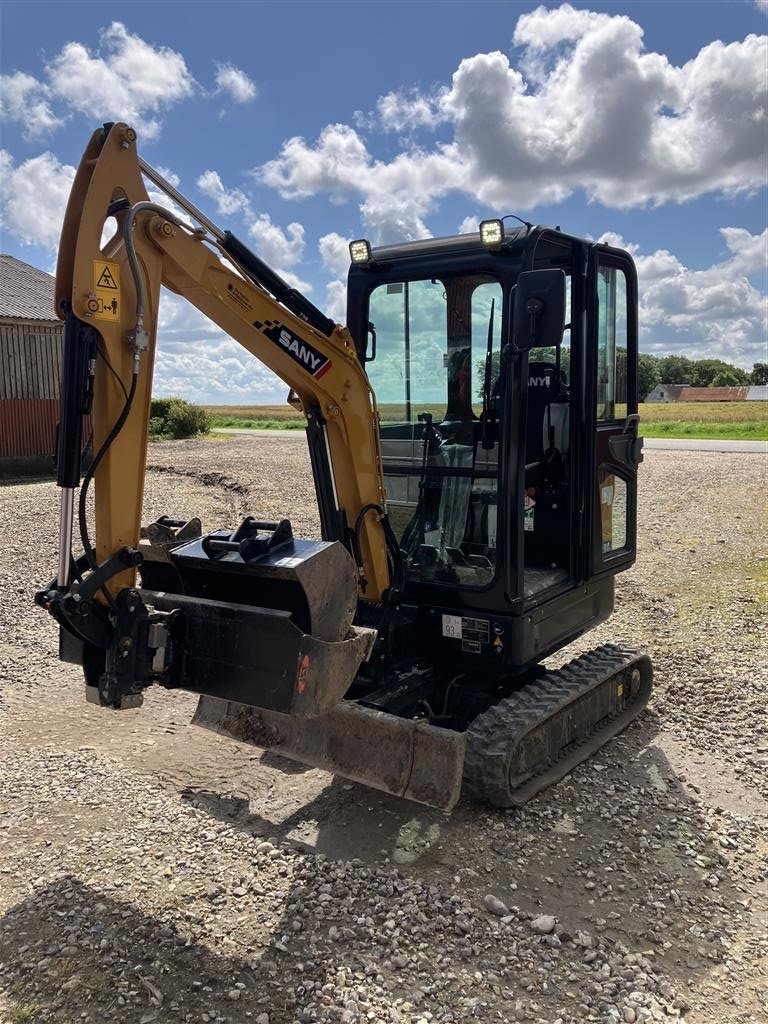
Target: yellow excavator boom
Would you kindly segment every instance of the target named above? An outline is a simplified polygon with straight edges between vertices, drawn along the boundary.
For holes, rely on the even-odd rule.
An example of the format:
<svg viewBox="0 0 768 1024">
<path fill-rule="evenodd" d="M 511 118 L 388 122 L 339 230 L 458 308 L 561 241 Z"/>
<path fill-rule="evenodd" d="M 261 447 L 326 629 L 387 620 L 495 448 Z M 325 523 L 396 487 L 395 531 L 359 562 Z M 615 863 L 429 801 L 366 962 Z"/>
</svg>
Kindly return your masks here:
<svg viewBox="0 0 768 1024">
<path fill-rule="evenodd" d="M 147 437 L 161 285 L 183 297 L 287 383 L 304 412 L 320 424 L 325 435 L 334 502 L 351 529 L 357 522 L 361 599 L 380 602 L 390 585 L 382 516 L 385 504 L 375 400 L 348 329 L 335 324 L 327 335 L 307 322 L 247 276 L 207 228 L 189 224 L 185 215 L 149 202 L 136 145 L 136 132 L 119 122 L 93 133 L 79 166 L 65 215 L 56 276 L 57 311 L 63 319 L 70 310 L 81 322 L 95 327 L 101 339 L 93 392 L 94 451 L 98 451 L 119 418 L 136 373 L 133 399 L 126 419 L 95 472 L 95 553 L 99 564 L 124 547 L 135 548 L 139 541 Z M 127 570 L 109 581 L 111 591 L 134 584 L 136 570 Z M 102 246 L 104 226 L 114 216 L 117 232 Z"/>
</svg>

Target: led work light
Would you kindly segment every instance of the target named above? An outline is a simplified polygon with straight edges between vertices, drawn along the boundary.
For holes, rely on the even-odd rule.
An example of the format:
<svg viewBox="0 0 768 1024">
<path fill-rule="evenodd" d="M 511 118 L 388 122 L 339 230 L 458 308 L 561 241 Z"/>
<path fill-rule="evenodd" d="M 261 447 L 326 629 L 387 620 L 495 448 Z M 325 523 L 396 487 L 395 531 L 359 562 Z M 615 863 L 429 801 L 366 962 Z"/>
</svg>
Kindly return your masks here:
<svg viewBox="0 0 768 1024">
<path fill-rule="evenodd" d="M 504 239 L 504 233 L 503 222 L 499 219 L 481 221 L 479 227 L 480 235 L 482 244 L 490 249 L 500 249 Z"/>
<path fill-rule="evenodd" d="M 365 239 L 351 241 L 349 245 L 350 259 L 353 264 L 367 264 L 371 258 L 371 248 L 369 242 Z"/>
</svg>

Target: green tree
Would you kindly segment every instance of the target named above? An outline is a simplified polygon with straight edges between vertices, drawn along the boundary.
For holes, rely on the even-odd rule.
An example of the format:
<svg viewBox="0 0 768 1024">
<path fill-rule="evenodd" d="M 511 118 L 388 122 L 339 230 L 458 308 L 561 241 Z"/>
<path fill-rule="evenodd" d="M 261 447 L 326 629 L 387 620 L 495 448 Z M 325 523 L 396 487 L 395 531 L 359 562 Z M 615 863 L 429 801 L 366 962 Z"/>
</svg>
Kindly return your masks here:
<svg viewBox="0 0 768 1024">
<path fill-rule="evenodd" d="M 738 373 L 734 372 L 737 368 L 732 368 L 722 371 L 715 376 L 709 386 L 712 387 L 734 387 L 741 386 L 742 382 Z"/>
<path fill-rule="evenodd" d="M 150 408 L 149 435 L 152 440 L 191 437 L 208 433 L 210 429 L 210 418 L 204 409 L 177 397 L 152 399 Z"/>
<path fill-rule="evenodd" d="M 670 355 L 659 358 L 660 383 L 671 384 L 691 384 L 694 371 L 694 362 L 687 357 L 676 355 Z"/>
<path fill-rule="evenodd" d="M 554 346 L 542 347 L 532 348 L 529 353 L 529 363 L 536 361 L 548 362 L 555 365 L 557 361 L 556 350 Z M 565 377 L 566 383 L 570 381 L 570 347 L 560 346 L 561 357 L 560 362 L 561 370 Z"/>
<path fill-rule="evenodd" d="M 690 382 L 693 386 L 704 387 L 711 386 L 716 377 L 722 373 L 733 375 L 737 380 L 738 385 L 744 385 L 748 383 L 749 376 L 747 372 L 720 359 L 703 359 L 694 361 L 692 377 Z"/>
<path fill-rule="evenodd" d="M 753 364 L 753 368 L 750 377 L 750 383 L 754 385 L 764 385 L 768 384 L 768 362 L 757 362 Z"/>
<path fill-rule="evenodd" d="M 477 382 L 476 386 L 477 398 L 482 401 L 484 393 L 485 374 L 486 366 L 485 359 L 477 365 Z M 492 352 L 491 359 L 491 387 L 494 388 L 499 377 L 500 369 L 500 352 L 497 350 Z"/>
<path fill-rule="evenodd" d="M 644 401 L 647 396 L 656 386 L 662 382 L 659 367 L 659 359 L 653 355 L 647 354 L 640 354 L 638 361 L 638 401 Z"/>
</svg>

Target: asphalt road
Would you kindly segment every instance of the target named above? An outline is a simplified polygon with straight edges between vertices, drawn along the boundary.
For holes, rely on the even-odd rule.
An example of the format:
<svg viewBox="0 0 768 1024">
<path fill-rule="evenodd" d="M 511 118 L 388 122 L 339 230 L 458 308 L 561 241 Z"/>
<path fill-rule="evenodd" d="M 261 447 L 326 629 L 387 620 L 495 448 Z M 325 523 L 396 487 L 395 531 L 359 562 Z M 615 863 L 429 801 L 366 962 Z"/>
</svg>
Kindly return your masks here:
<svg viewBox="0 0 768 1024">
<path fill-rule="evenodd" d="M 688 438 L 684 439 L 664 438 L 645 438 L 644 447 L 648 449 L 690 451 L 720 452 L 721 453 L 732 452 L 768 454 L 768 441 L 754 440 L 733 440 L 701 439 Z"/>
<path fill-rule="evenodd" d="M 768 455 L 768 441 L 752 440 L 725 440 L 646 438 L 643 443 L 646 450 L 667 450 L 730 453 L 752 453 Z M 301 429 L 282 430 L 230 428 L 215 428 L 216 432 L 232 434 L 264 436 L 274 438 L 283 438 L 304 439 L 304 433 Z"/>
</svg>

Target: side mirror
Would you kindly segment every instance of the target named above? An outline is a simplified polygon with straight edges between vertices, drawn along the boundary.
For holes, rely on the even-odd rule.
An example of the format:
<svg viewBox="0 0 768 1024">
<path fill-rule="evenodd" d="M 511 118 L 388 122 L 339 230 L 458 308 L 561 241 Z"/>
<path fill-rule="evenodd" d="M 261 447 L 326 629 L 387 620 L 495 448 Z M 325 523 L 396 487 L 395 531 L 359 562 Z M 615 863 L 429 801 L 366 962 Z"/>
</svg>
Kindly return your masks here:
<svg viewBox="0 0 768 1024">
<path fill-rule="evenodd" d="M 517 352 L 529 351 L 533 347 L 555 347 L 561 344 L 565 321 L 565 273 L 559 269 L 524 271 L 519 275 L 514 295 L 512 334 L 512 347 Z"/>
</svg>

